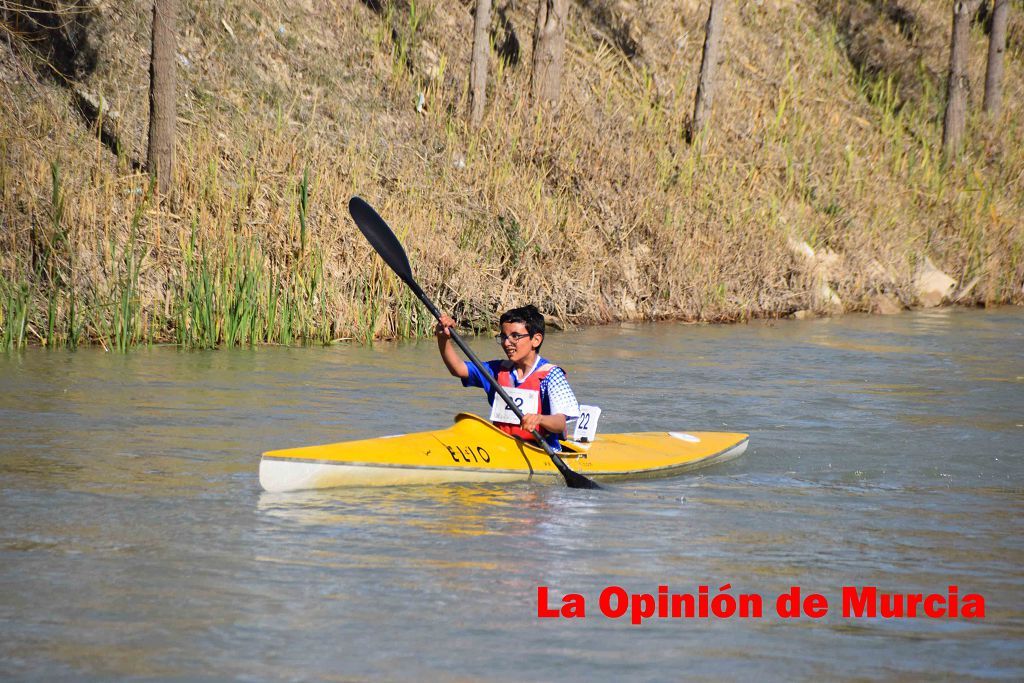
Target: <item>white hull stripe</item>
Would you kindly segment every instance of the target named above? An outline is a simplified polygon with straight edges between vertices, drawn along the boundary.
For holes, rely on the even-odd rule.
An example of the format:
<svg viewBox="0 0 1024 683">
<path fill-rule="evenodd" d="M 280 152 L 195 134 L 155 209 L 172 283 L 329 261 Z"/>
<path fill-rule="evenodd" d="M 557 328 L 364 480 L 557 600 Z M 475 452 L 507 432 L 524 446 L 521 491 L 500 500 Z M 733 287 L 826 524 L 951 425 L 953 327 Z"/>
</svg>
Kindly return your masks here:
<svg viewBox="0 0 1024 683">
<path fill-rule="evenodd" d="M 393 463 L 374 463 L 354 461 L 345 461 L 267 456 L 263 456 L 263 460 L 287 463 L 298 463 L 344 467 L 384 468 L 405 469 L 438 470 L 456 472 L 470 472 L 516 474 L 532 474 L 531 470 L 527 469 L 484 468 L 463 466 L 441 466 Z"/>
</svg>

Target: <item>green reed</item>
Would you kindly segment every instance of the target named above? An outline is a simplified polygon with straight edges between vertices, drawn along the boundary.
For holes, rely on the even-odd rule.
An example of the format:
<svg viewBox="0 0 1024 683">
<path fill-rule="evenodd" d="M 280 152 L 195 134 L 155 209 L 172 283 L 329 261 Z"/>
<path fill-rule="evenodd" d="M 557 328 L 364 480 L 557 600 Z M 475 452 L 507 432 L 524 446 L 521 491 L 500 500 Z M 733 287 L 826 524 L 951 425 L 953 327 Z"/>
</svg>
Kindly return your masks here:
<svg viewBox="0 0 1024 683">
<path fill-rule="evenodd" d="M 245 345 L 255 342 L 257 335 L 254 331 L 261 323 L 260 288 L 262 281 L 260 274 L 262 260 L 259 256 L 257 245 L 240 246 L 232 242 L 229 246 L 224 265 L 223 275 L 220 279 L 219 299 L 222 303 L 223 334 L 222 339 L 225 346 Z"/>
<path fill-rule="evenodd" d="M 0 347 L 8 351 L 22 348 L 26 342 L 26 333 L 31 295 L 29 285 L 24 282 L 11 283 L 5 279 L 0 281 L 0 319 L 3 323 L 3 332 L 0 336 Z"/>
<path fill-rule="evenodd" d="M 183 250 L 183 277 L 180 285 L 177 299 L 175 324 L 176 340 L 179 345 L 186 348 L 216 348 L 219 335 L 216 324 L 217 315 L 215 301 L 214 280 L 205 249 L 199 244 L 197 235 L 198 223 L 197 219 L 193 219 L 190 237 Z"/>
<path fill-rule="evenodd" d="M 300 254 L 305 254 L 307 247 L 307 227 L 309 182 L 308 177 L 308 166 L 303 169 L 303 175 L 299 190 L 299 203 L 298 207 L 300 227 Z"/>
<path fill-rule="evenodd" d="M 111 244 L 111 251 L 117 270 L 111 294 L 111 307 L 112 313 L 109 319 L 109 337 L 114 348 L 124 353 L 139 340 L 139 317 L 140 313 L 139 286 L 140 264 L 145 257 L 137 255 L 137 238 L 140 224 L 147 202 L 145 197 L 137 206 L 131 222 L 128 239 L 118 257 L 116 243 Z"/>
</svg>

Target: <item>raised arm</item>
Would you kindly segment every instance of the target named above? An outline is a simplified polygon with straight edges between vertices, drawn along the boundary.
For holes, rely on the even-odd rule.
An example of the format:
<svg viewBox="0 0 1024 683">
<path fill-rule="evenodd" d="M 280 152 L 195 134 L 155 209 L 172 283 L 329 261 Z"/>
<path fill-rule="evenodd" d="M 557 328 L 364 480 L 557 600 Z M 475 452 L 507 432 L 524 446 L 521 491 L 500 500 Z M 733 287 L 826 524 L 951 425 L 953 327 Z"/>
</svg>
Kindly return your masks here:
<svg viewBox="0 0 1024 683">
<path fill-rule="evenodd" d="M 456 327 L 456 321 L 447 315 L 442 315 L 435 328 L 435 333 L 437 340 L 439 352 L 444 363 L 452 376 L 464 379 L 470 375 L 465 362 L 460 358 L 451 341 L 449 329 Z"/>
</svg>

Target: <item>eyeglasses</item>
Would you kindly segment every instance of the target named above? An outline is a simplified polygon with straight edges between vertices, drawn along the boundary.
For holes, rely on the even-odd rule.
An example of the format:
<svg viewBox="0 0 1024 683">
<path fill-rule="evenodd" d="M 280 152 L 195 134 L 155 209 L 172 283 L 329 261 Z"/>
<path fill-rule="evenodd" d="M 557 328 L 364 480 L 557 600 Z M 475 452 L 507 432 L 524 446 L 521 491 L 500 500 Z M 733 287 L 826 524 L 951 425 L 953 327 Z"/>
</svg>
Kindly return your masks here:
<svg viewBox="0 0 1024 683">
<path fill-rule="evenodd" d="M 495 335 L 495 340 L 500 344 L 504 344 L 505 340 L 510 340 L 517 345 L 522 340 L 531 336 L 530 334 L 522 333 L 512 333 L 510 334 L 499 334 Z"/>
</svg>

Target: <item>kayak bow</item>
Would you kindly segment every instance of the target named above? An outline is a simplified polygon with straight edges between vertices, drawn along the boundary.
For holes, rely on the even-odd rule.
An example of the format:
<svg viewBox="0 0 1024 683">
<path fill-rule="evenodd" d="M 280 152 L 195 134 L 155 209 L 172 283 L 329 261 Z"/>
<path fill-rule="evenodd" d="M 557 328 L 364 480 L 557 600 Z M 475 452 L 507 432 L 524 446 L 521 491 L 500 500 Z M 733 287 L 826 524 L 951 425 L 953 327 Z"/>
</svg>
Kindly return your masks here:
<svg viewBox="0 0 1024 683">
<path fill-rule="evenodd" d="M 346 486 L 369 486 L 466 482 L 561 481 L 561 474 L 544 450 L 503 433 L 485 419 L 461 412 L 448 429 L 265 452 L 260 463 L 260 485 L 267 491 L 288 491 Z M 738 433 L 707 432 L 645 432 L 602 435 L 592 443 L 563 442 L 562 458 L 570 462 L 572 469 L 592 478 L 609 481 L 666 477 L 736 458 L 746 450 L 749 435 Z"/>
</svg>

